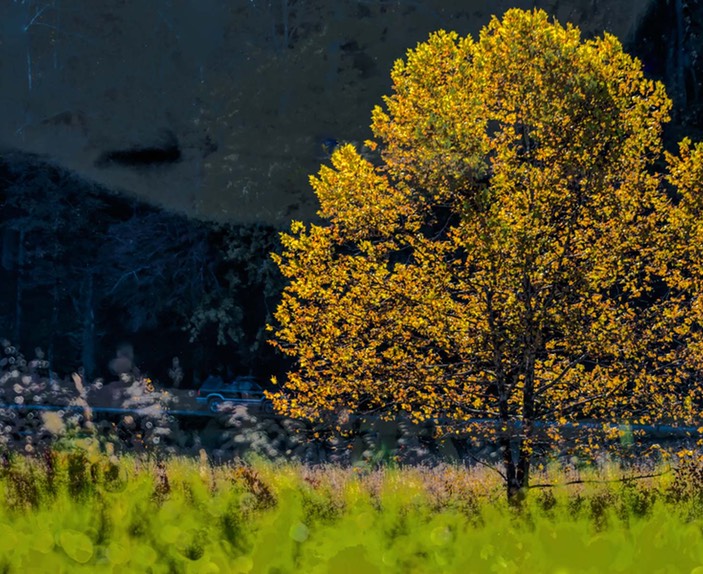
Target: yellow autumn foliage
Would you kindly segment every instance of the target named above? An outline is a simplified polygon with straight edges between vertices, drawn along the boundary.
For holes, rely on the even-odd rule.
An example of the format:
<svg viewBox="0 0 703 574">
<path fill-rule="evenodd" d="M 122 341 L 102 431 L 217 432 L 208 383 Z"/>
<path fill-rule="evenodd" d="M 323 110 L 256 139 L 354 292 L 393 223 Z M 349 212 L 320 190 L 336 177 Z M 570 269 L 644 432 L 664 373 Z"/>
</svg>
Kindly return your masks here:
<svg viewBox="0 0 703 574">
<path fill-rule="evenodd" d="M 405 413 L 416 422 L 434 418 L 440 430 L 478 430 L 472 419 L 497 419 L 501 424 L 487 428 L 505 448 L 505 477 L 513 491 L 527 485 L 535 421 L 611 420 L 689 419 L 700 404 L 690 361 L 703 355 L 702 329 L 703 306 L 694 295 L 703 283 L 703 264 L 700 184 L 703 179 L 703 149 L 684 141 L 679 157 L 669 156 L 669 183 L 681 190 L 682 202 L 672 202 L 654 162 L 662 155 L 661 133 L 671 106 L 662 84 L 645 78 L 639 61 L 625 53 L 612 35 L 583 41 L 577 28 L 550 21 L 546 12 L 511 10 L 485 27 L 477 40 L 440 30 L 397 62 L 392 71 L 393 93 L 372 111 L 373 140 L 366 147 L 379 151 L 381 161 L 371 162 L 350 145 L 340 147 L 311 183 L 320 203 L 321 225 L 296 223 L 282 237 L 283 253 L 274 257 L 288 283 L 276 312 L 272 343 L 296 362 L 273 400 L 279 413 L 316 420 L 342 410 Z M 516 461 L 509 455 L 511 440 L 521 453 Z"/>
</svg>

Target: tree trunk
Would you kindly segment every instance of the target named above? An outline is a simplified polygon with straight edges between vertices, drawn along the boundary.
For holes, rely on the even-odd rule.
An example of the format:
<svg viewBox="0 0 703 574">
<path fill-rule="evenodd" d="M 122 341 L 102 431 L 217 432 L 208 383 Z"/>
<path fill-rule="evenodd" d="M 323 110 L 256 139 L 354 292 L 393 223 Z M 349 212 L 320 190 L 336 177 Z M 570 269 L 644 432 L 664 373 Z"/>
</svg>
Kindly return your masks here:
<svg viewBox="0 0 703 574">
<path fill-rule="evenodd" d="M 518 476 L 518 465 L 516 465 L 513 455 L 513 444 L 509 433 L 507 433 L 500 439 L 500 445 L 503 452 L 504 473 L 505 473 L 508 502 L 511 507 L 518 509 L 521 508 L 524 497 L 523 486 Z"/>
<path fill-rule="evenodd" d="M 51 326 L 49 335 L 49 339 L 47 347 L 47 360 L 49 364 L 49 369 L 53 368 L 55 345 L 55 338 L 58 333 L 59 323 L 59 294 L 58 281 L 55 277 L 52 286 L 52 303 Z"/>
<path fill-rule="evenodd" d="M 529 486 L 530 472 L 531 454 L 527 444 L 526 440 L 521 438 L 519 442 L 518 451 L 518 458 L 516 472 L 516 483 L 519 484 L 520 490 L 518 495 L 521 502 L 525 498 Z"/>
<path fill-rule="evenodd" d="M 525 359 L 525 381 L 523 394 L 522 417 L 522 427 L 520 431 L 517 451 L 518 457 L 516 465 L 516 483 L 520 488 L 519 498 L 521 503 L 524 498 L 529 487 L 531 454 L 531 446 L 532 428 L 534 416 L 535 358 L 536 356 L 534 338 L 530 337 Z"/>
<path fill-rule="evenodd" d="M 13 335 L 14 339 L 13 343 L 17 346 L 20 346 L 23 317 L 23 299 L 25 276 L 25 233 L 22 228 L 19 233 L 18 248 L 16 275 L 16 287 L 15 316 L 14 331 Z"/>
<path fill-rule="evenodd" d="M 8 226 L 3 232 L 2 255 L 0 265 L 7 271 L 11 271 L 15 269 L 16 261 L 15 257 L 17 232 Z"/>
<path fill-rule="evenodd" d="M 499 444 L 503 452 L 503 461 L 507 492 L 508 502 L 511 507 L 521 510 L 529 484 L 529 475 L 531 455 L 528 441 L 532 430 L 531 425 L 534 401 L 533 395 L 534 377 L 534 362 L 528 358 L 534 354 L 527 353 L 525 384 L 523 404 L 523 419 L 521 428 L 516 428 L 516 419 L 509 414 L 507 393 L 502 392 L 499 404 L 500 419 L 502 427 Z M 500 386 L 507 388 L 504 379 Z"/>
<path fill-rule="evenodd" d="M 459 437 L 454 436 L 450 436 L 449 439 L 456 451 L 459 459 L 463 464 L 468 458 L 469 456 L 469 447 L 467 443 L 467 439 L 465 436 Z"/>
<path fill-rule="evenodd" d="M 95 357 L 95 328 L 94 305 L 94 281 L 92 272 L 88 272 L 87 277 L 85 280 L 86 285 L 84 297 L 84 310 L 82 335 L 81 361 L 84 371 L 84 379 L 86 382 L 91 381 L 95 373 L 96 364 Z"/>
<path fill-rule="evenodd" d="M 51 295 L 52 303 L 51 323 L 47 352 L 47 359 L 50 371 L 54 368 L 55 348 L 56 335 L 60 335 L 59 327 L 60 293 L 61 275 L 61 270 L 59 266 L 60 253 L 59 242 L 58 238 L 60 233 L 59 228 L 58 211 L 55 210 L 52 222 L 52 232 L 54 236 L 52 243 L 53 247 L 52 252 L 52 297 Z"/>
<path fill-rule="evenodd" d="M 534 373 L 536 341 L 530 329 L 525 340 L 523 370 L 512 374 L 512 384 L 509 384 L 509 377 L 504 368 L 503 355 L 492 303 L 492 292 L 486 291 L 489 323 L 494 338 L 494 364 L 499 400 L 498 408 L 501 427 L 498 443 L 503 452 L 503 461 L 508 501 L 511 507 L 521 509 L 529 482 L 530 453 L 524 437 L 529 436 L 534 407 Z M 515 413 L 510 413 L 509 400 L 510 390 L 517 382 L 520 372 L 525 376 L 525 384 L 523 406 L 523 417 L 528 426 L 519 430 L 515 428 Z M 528 276 L 526 276 L 524 287 L 526 299 L 526 326 L 531 327 L 533 313 L 531 302 L 532 291 Z M 513 443 L 517 439 L 517 462 L 513 454 Z"/>
<path fill-rule="evenodd" d="M 506 485 L 508 502 L 511 507 L 520 510 L 524 503 L 529 485 L 530 456 L 525 446 L 523 439 L 518 439 L 517 449 L 518 455 L 516 461 L 513 455 L 513 442 L 508 435 L 500 441 L 500 445 L 503 451 L 504 473 L 506 478 Z"/>
</svg>

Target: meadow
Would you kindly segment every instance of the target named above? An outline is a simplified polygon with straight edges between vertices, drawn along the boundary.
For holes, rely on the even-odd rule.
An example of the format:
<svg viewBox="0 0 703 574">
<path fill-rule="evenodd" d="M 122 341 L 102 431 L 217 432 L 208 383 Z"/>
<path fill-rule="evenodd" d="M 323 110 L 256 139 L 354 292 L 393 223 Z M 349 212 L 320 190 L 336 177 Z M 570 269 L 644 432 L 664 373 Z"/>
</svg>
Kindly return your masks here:
<svg viewBox="0 0 703 574">
<path fill-rule="evenodd" d="M 527 499 L 520 511 L 508 506 L 503 478 L 486 465 L 499 462 L 488 443 L 470 452 L 485 464 L 449 463 L 427 452 L 427 446 L 405 423 L 398 425 L 396 450 L 384 446 L 380 429 L 368 428 L 355 440 L 328 439 L 325 448 L 293 420 L 257 417 L 238 408 L 212 419 L 207 432 L 216 437 L 206 449 L 204 431 L 183 430 L 168 409 L 181 406 L 170 393 L 153 388 L 147 379 L 134 378 L 106 385 L 84 383 L 80 377 L 57 382 L 37 375 L 5 349 L 12 360 L 0 370 L 0 468 L 0 572 L 245 573 L 277 574 L 294 573 L 547 573 L 551 574 L 621 572 L 703 574 L 703 465 L 691 440 L 654 451 L 626 433 L 611 445 L 610 456 L 575 457 L 558 448 L 535 464 Z M 115 384 L 124 413 L 111 419 L 94 415 L 91 407 Z M 66 405 L 59 411 L 29 410 L 25 405 Z"/>
<path fill-rule="evenodd" d="M 531 489 L 522 512 L 508 507 L 501 478 L 485 466 L 372 466 L 309 465 L 258 460 L 213 465 L 204 450 L 195 458 L 113 454 L 77 448 L 24 455 L 5 455 L 0 462 L 0 571 L 7 573 L 33 572 L 246 573 L 517 573 L 703 573 L 703 465 L 690 455 L 658 469 L 622 468 L 613 462 L 584 471 L 568 465 L 548 467 L 533 477 L 533 484 L 554 483 L 561 486 Z M 641 481 L 626 478 L 644 473 L 658 475 Z"/>
</svg>

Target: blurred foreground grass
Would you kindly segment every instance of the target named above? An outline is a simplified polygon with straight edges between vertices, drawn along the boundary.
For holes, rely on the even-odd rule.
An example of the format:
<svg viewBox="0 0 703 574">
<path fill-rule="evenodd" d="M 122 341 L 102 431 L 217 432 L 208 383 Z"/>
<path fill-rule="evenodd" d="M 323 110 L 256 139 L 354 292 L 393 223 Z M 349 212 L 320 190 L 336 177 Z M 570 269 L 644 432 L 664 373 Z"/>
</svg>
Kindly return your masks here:
<svg viewBox="0 0 703 574">
<path fill-rule="evenodd" d="M 562 483 L 576 479 L 606 481 L 532 490 L 521 514 L 507 508 L 500 477 L 489 469 L 449 466 L 367 469 L 254 462 L 213 467 L 203 450 L 199 459 L 174 458 L 162 460 L 131 456 L 118 457 L 78 450 L 67 452 L 48 452 L 36 457 L 8 456 L 0 461 L 0 572 L 270 573 L 511 573 L 575 573 L 580 572 L 703 573 L 703 467 L 691 458 L 658 477 L 635 481 L 620 479 L 641 473 L 636 469 L 622 470 L 614 465 L 586 472 L 554 467 L 533 478 L 533 483 Z"/>
</svg>

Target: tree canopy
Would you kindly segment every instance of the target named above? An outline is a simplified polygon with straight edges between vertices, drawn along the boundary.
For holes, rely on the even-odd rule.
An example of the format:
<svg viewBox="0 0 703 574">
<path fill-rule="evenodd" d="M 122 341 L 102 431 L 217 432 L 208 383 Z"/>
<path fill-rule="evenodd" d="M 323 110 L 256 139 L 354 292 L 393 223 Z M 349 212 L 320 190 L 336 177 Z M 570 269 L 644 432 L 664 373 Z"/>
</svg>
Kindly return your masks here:
<svg viewBox="0 0 703 574">
<path fill-rule="evenodd" d="M 511 498 L 528 486 L 531 454 L 538 439 L 537 423 L 582 420 L 650 422 L 665 413 L 673 420 L 692 418 L 701 393 L 691 383 L 694 334 L 699 323 L 699 305 L 693 304 L 701 251 L 692 234 L 698 234 L 703 151 L 685 142 L 680 159 L 670 156 L 668 181 L 656 166 L 662 155 L 661 133 L 671 106 L 662 84 L 645 78 L 640 62 L 627 54 L 613 35 L 583 41 L 577 28 L 550 21 L 545 11 L 510 10 L 489 22 L 477 40 L 440 30 L 397 62 L 392 71 L 393 92 L 372 113 L 373 140 L 366 145 L 380 152 L 380 162 L 371 162 L 350 145 L 339 148 L 311 182 L 320 203 L 321 225 L 293 222 L 290 233 L 282 234 L 283 254 L 274 257 L 288 283 L 277 311 L 272 343 L 295 361 L 274 402 L 278 412 L 317 421 L 342 410 L 405 413 L 414 421 L 435 420 L 440 431 L 488 431 L 503 449 L 504 475 Z M 552 441 L 559 437 L 557 425 L 547 433 Z M 689 169 L 695 149 L 698 171 Z M 685 201 L 674 201 L 680 187 Z M 495 419 L 493 427 L 477 419 Z"/>
</svg>

